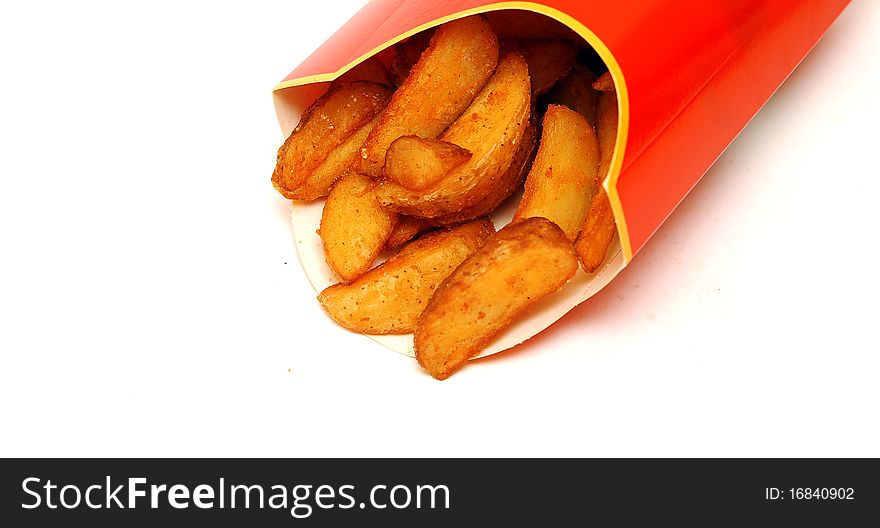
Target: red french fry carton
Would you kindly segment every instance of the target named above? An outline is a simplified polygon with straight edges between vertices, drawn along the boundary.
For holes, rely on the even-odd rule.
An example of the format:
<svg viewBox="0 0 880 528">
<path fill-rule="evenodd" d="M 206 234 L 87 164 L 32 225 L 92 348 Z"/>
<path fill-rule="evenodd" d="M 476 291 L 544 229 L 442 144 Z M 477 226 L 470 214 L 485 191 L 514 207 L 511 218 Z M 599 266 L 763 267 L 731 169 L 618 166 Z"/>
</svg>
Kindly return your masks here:
<svg viewBox="0 0 880 528">
<path fill-rule="evenodd" d="M 636 254 L 715 161 L 815 45 L 850 0 L 641 0 L 623 3 L 606 0 L 552 0 L 540 2 L 491 2 L 483 0 L 373 0 L 274 88 L 275 107 L 285 138 L 294 127 L 304 109 L 327 90 L 329 82 L 368 58 L 417 33 L 464 16 L 506 10 L 532 11 L 558 21 L 582 37 L 600 55 L 614 79 L 618 97 L 619 120 L 614 158 L 603 183 L 613 210 L 618 232 L 604 264 L 592 275 L 581 271 L 565 288 L 543 300 L 480 355 L 502 351 L 535 335 L 605 286 Z M 322 201 L 293 204 L 292 213 L 297 249 L 306 272 L 318 292 L 336 281 L 324 262 L 321 244 L 315 232 L 320 220 Z M 397 351 L 412 355 L 412 336 L 376 336 L 376 340 Z M 503 222 L 513 211 L 500 211 L 495 219 Z"/>
</svg>

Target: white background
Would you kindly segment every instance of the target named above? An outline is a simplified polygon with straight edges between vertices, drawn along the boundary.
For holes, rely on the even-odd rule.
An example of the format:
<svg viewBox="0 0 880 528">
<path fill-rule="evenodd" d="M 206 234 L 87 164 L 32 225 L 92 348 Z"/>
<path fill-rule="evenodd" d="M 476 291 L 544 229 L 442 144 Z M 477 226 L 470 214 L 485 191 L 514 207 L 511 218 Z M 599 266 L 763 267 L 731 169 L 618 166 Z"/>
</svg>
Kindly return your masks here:
<svg viewBox="0 0 880 528">
<path fill-rule="evenodd" d="M 857 0 L 639 255 L 608 288 L 522 347 L 472 364 L 442 384 L 421 373 L 414 361 L 335 326 L 319 309 L 293 249 L 287 204 L 269 185 L 279 136 L 270 89 L 362 5 L 361 1 L 20 3 L 0 10 L 0 178 L 0 351 L 1 455 L 76 456 L 826 456 L 880 456 L 878 309 L 880 295 L 878 145 L 880 70 L 880 2 Z"/>
</svg>

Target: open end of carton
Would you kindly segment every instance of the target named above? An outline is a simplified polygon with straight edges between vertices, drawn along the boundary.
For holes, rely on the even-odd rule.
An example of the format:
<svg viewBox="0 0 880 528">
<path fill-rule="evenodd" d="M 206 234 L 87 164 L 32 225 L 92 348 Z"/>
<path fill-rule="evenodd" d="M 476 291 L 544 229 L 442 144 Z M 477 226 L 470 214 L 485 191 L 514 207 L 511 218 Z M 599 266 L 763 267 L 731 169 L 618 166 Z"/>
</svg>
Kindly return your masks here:
<svg viewBox="0 0 880 528">
<path fill-rule="evenodd" d="M 603 183 L 612 205 L 618 228 L 604 261 L 594 273 L 586 273 L 581 267 L 574 278 L 561 289 L 535 305 L 475 358 L 484 357 L 512 348 L 543 331 L 579 304 L 587 300 L 608 284 L 625 266 L 631 258 L 626 235 L 625 221 L 616 190 L 616 181 L 620 171 L 629 119 L 626 89 L 621 71 L 610 52 L 593 33 L 580 23 L 565 14 L 542 5 L 525 2 L 504 2 L 461 13 L 426 24 L 404 34 L 336 72 L 304 79 L 293 79 L 279 85 L 274 92 L 275 105 L 283 137 L 287 137 L 298 122 L 303 110 L 326 91 L 331 81 L 364 59 L 381 52 L 394 44 L 419 32 L 452 20 L 480 12 L 508 10 L 526 10 L 540 13 L 569 27 L 591 45 L 614 78 L 618 97 L 619 121 L 615 152 L 609 172 Z M 310 202 L 292 201 L 291 217 L 296 246 L 300 261 L 316 293 L 338 282 L 325 260 L 321 240 L 317 233 L 324 203 L 322 199 Z M 369 337 L 390 349 L 409 356 L 414 356 L 412 334 Z M 510 222 L 521 196 L 521 192 L 513 195 L 490 216 L 497 229 Z M 379 264 L 392 254 L 390 252 L 380 256 L 375 265 Z"/>
</svg>

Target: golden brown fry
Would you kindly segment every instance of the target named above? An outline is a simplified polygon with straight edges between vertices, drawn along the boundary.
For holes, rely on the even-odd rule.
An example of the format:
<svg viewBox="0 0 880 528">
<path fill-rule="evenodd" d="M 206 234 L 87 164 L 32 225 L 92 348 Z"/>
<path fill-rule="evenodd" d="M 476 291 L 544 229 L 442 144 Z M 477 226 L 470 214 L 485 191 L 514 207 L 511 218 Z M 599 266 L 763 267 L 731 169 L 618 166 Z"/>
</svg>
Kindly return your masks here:
<svg viewBox="0 0 880 528">
<path fill-rule="evenodd" d="M 323 209 L 319 232 L 322 242 L 327 263 L 333 272 L 345 283 L 351 282 L 368 270 L 383 247 L 397 220 L 397 215 L 378 204 L 373 193 L 375 182 L 366 176 L 350 172 L 337 181 L 329 195 Z"/>
<path fill-rule="evenodd" d="M 429 139 L 411 135 L 398 138 L 390 146 L 386 154 L 385 161 L 384 174 L 387 179 L 411 190 L 422 190 L 439 181 L 451 171 L 466 162 L 472 157 L 472 153 L 454 144 L 438 139 Z"/>
<path fill-rule="evenodd" d="M 377 125 L 371 132 L 362 150 L 361 171 L 374 178 L 381 177 L 387 149 L 394 140 L 405 135 L 415 135 L 432 138 L 436 137 L 454 121 L 469 104 L 486 83 L 497 65 L 498 57 L 498 41 L 491 27 L 483 16 L 476 15 L 450 22 L 439 28 L 432 38 L 430 46 L 421 56 L 402 85 L 394 94 Z"/>
<path fill-rule="evenodd" d="M 550 105 L 544 115 L 541 142 L 534 162 L 526 179 L 523 198 L 514 216 L 514 220 L 533 217 L 543 217 L 557 224 L 573 242 L 585 220 L 596 185 L 599 151 L 596 136 L 591 126 L 582 115 L 564 106 Z"/>
<path fill-rule="evenodd" d="M 577 272 L 577 259 L 570 242 L 556 225 L 543 218 L 530 218 L 507 226 L 493 236 L 472 256 L 466 260 L 438 287 L 418 321 L 414 334 L 415 352 L 418 363 L 435 379 L 444 379 L 463 366 L 467 360 L 482 350 L 532 304 L 562 287 Z"/>
<path fill-rule="evenodd" d="M 425 219 L 416 217 L 405 216 L 401 215 L 398 220 L 397 224 L 392 231 L 388 238 L 385 245 L 386 249 L 393 250 L 405 244 L 420 234 L 431 229 L 433 225 Z"/>
<path fill-rule="evenodd" d="M 593 82 L 593 88 L 598 91 L 604 92 L 611 91 L 615 91 L 615 87 L 613 79 L 609 71 L 606 71 L 597 79 Z"/>
<path fill-rule="evenodd" d="M 546 94 L 545 99 L 548 103 L 566 106 L 576 111 L 585 117 L 590 125 L 594 125 L 599 93 L 591 86 L 597 77 L 592 71 L 582 65 L 576 64 L 568 75 L 562 79 Z"/>
<path fill-rule="evenodd" d="M 488 195 L 480 203 L 447 216 L 431 219 L 432 223 L 438 225 L 451 225 L 489 214 L 516 191 L 523 182 L 529 170 L 537 142 L 535 124 L 530 120 L 513 160 L 511 164 L 502 176 L 495 181 Z"/>
<path fill-rule="evenodd" d="M 586 220 L 576 241 L 574 247 L 580 261 L 586 272 L 591 273 L 595 272 L 605 259 L 609 247 L 616 231 L 615 221 L 610 203 L 604 189 L 600 188 L 593 198 Z"/>
<path fill-rule="evenodd" d="M 500 38 L 533 38 L 564 39 L 581 41 L 580 36 L 569 27 L 540 13 L 520 10 L 503 10 L 499 11 L 493 11 L 486 14 L 493 27 Z"/>
<path fill-rule="evenodd" d="M 586 272 L 595 272 L 605 259 L 607 252 L 616 230 L 616 224 L 610 203 L 601 183 L 608 175 L 615 147 L 618 122 L 618 108 L 616 92 L 612 86 L 611 90 L 601 92 L 597 110 L 596 124 L 600 155 L 599 172 L 600 189 L 594 198 L 584 224 L 574 246 Z"/>
<path fill-rule="evenodd" d="M 278 151 L 277 164 L 272 176 L 272 183 L 279 192 L 287 198 L 292 198 L 296 189 L 303 185 L 316 168 L 326 159 L 333 150 L 345 142 L 350 136 L 372 120 L 387 104 L 391 96 L 391 91 L 386 87 L 378 84 L 366 82 L 353 82 L 329 92 L 320 98 L 307 109 L 299 123 Z"/>
<path fill-rule="evenodd" d="M 490 220 L 485 219 L 473 221 L 458 227 L 428 234 L 404 248 L 401 252 L 365 274 L 349 285 L 337 284 L 322 291 L 318 298 L 325 311 L 340 325 L 354 331 L 369 334 L 400 334 L 413 332 L 419 317 L 437 286 L 468 257 L 476 251 L 495 230 Z"/>
<path fill-rule="evenodd" d="M 390 71 L 392 80 L 395 86 L 401 86 L 409 74 L 412 67 L 418 60 L 423 52 L 427 49 L 433 36 L 435 29 L 432 28 L 418 33 L 397 44 L 393 47 L 394 55 L 391 61 Z"/>
<path fill-rule="evenodd" d="M 390 87 L 394 86 L 391 79 L 389 72 L 385 65 L 374 56 L 363 61 L 343 74 L 331 83 L 330 90 L 346 84 L 358 81 L 368 81 L 384 85 Z"/>
<path fill-rule="evenodd" d="M 439 182 L 422 191 L 412 191 L 392 182 L 384 181 L 376 191 L 381 203 L 403 214 L 431 218 L 450 215 L 480 203 L 488 196 L 512 162 L 528 124 L 531 102 L 528 68 L 523 58 L 518 53 L 509 53 L 499 64 L 496 72 L 468 109 L 441 136 L 442 140 L 456 144 L 472 152 L 473 156 L 468 162 L 455 169 Z"/>
<path fill-rule="evenodd" d="M 549 39 L 507 39 L 502 44 L 502 49 L 517 51 L 523 55 L 529 67 L 533 97 L 537 98 L 545 93 L 559 80 L 568 74 L 575 63 L 577 52 L 577 47 L 572 41 Z"/>
<path fill-rule="evenodd" d="M 334 182 L 360 160 L 360 148 L 369 133 L 378 121 L 378 115 L 352 135 L 341 145 L 332 150 L 328 156 L 300 186 L 290 192 L 289 198 L 300 200 L 313 200 L 328 195 Z"/>
</svg>

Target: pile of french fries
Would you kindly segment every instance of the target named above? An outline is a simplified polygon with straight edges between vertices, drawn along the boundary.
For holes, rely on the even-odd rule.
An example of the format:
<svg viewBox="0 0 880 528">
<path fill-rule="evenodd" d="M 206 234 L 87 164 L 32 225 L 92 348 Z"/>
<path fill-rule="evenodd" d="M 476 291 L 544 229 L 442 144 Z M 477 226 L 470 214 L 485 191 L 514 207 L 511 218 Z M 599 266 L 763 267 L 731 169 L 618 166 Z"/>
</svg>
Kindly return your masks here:
<svg viewBox="0 0 880 528">
<path fill-rule="evenodd" d="M 585 42 L 568 28 L 544 16 L 520 11 L 502 11 L 455 20 L 396 44 L 384 62 L 373 56 L 334 81 L 326 94 L 310 105 L 279 151 L 272 182 L 281 195 L 293 200 L 317 200 L 326 196 L 319 231 L 327 264 L 340 281 L 318 294 L 321 306 L 341 327 L 367 334 L 414 334 L 415 355 L 420 365 L 436 379 L 446 379 L 482 350 L 533 304 L 558 290 L 576 274 L 579 260 L 586 272 L 593 273 L 603 264 L 617 227 L 601 182 L 607 174 L 615 145 L 618 118 L 617 97 L 611 76 L 581 64 L 577 59 L 590 51 Z M 488 215 L 523 187 L 524 193 L 511 223 L 497 231 Z M 395 253 L 378 266 L 372 267 L 382 252 Z"/>
</svg>

